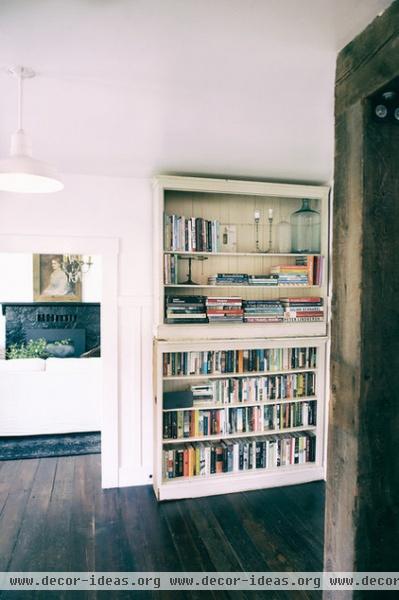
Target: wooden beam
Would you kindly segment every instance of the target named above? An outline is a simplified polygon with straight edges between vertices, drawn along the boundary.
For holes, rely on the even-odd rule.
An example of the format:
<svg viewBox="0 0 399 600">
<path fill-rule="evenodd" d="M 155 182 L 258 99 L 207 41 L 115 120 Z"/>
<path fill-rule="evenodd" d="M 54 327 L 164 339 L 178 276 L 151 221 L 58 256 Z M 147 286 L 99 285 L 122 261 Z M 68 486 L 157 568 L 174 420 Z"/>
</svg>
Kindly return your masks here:
<svg viewBox="0 0 399 600">
<path fill-rule="evenodd" d="M 366 96 L 370 95 L 397 76 L 398 70 L 399 42 L 399 0 L 395 0 L 392 4 L 381 16 L 376 18 L 369 26 L 342 50 L 338 56 L 336 72 L 336 115 L 340 115 L 348 108 Z"/>
<path fill-rule="evenodd" d="M 395 1 L 390 8 L 341 52 L 337 62 L 336 95 L 336 140 L 333 236 L 333 279 L 334 289 L 332 318 L 331 399 L 327 479 L 324 569 L 330 571 L 399 571 L 399 505 L 397 499 L 399 487 L 399 163 L 399 123 L 378 123 L 372 120 L 369 96 L 399 76 L 399 2 Z M 380 591 L 372 592 L 357 592 L 356 597 L 378 597 Z M 352 598 L 352 591 L 341 592 L 340 598 Z M 324 598 L 333 598 L 336 592 L 325 592 Z"/>
</svg>

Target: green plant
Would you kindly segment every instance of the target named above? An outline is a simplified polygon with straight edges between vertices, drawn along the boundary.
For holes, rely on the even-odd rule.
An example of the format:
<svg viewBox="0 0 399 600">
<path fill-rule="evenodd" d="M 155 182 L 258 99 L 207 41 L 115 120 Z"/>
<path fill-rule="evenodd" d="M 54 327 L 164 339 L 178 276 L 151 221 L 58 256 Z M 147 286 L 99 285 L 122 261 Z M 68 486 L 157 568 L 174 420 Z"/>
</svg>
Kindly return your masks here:
<svg viewBox="0 0 399 600">
<path fill-rule="evenodd" d="M 11 345 L 7 352 L 7 359 L 30 358 L 46 358 L 50 355 L 46 352 L 47 342 L 44 338 L 40 338 L 36 340 L 29 340 L 26 345 L 25 343 Z"/>
<path fill-rule="evenodd" d="M 70 338 L 66 338 L 68 339 L 59 340 L 52 342 L 55 345 L 70 345 L 72 341 Z"/>
</svg>

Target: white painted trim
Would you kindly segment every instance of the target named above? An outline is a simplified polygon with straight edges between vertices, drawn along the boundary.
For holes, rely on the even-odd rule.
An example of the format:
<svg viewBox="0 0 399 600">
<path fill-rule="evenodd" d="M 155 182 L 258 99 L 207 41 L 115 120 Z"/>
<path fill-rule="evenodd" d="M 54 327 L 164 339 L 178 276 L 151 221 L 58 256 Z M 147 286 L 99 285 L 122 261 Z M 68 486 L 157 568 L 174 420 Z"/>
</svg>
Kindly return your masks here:
<svg viewBox="0 0 399 600">
<path fill-rule="evenodd" d="M 329 186 L 313 185 L 251 181 L 240 180 L 174 176 L 160 176 L 153 179 L 153 184 L 156 189 L 162 192 L 164 190 L 174 190 L 208 192 L 210 193 L 217 192 L 257 195 L 297 197 L 303 197 L 318 199 L 322 198 L 328 200 Z"/>
<path fill-rule="evenodd" d="M 102 428 L 102 484 L 104 488 L 119 486 L 119 432 L 118 421 L 119 417 L 118 394 L 118 265 L 119 239 L 110 237 L 26 235 L 0 235 L 0 252 L 9 253 L 51 253 L 98 254 L 103 256 L 102 298 L 101 303 L 101 323 L 103 383 L 102 413 L 103 417 Z"/>
<path fill-rule="evenodd" d="M 153 300 L 153 295 L 132 295 L 130 296 L 118 296 L 118 307 L 123 308 L 138 308 L 152 306 Z"/>
<path fill-rule="evenodd" d="M 86 254 L 117 255 L 119 252 L 119 238 L 87 236 L 83 237 L 78 236 L 18 235 L 0 235 L 0 252 L 19 253 L 33 253 L 37 254 L 44 253 L 66 253 Z"/>
<path fill-rule="evenodd" d="M 119 487 L 137 486 L 148 485 L 152 485 L 153 479 L 149 475 L 148 468 L 144 467 L 133 469 L 126 467 L 121 467 L 119 470 Z"/>
<path fill-rule="evenodd" d="M 258 473 L 249 472 L 245 472 L 232 476 L 212 476 L 205 479 L 198 476 L 189 481 L 183 481 L 161 484 L 158 489 L 158 500 L 167 500 L 208 496 L 239 492 L 251 490 L 300 484 L 324 479 L 323 468 L 318 466 L 300 465 L 296 465 L 291 468 L 279 467 L 268 472 L 260 469 Z"/>
</svg>

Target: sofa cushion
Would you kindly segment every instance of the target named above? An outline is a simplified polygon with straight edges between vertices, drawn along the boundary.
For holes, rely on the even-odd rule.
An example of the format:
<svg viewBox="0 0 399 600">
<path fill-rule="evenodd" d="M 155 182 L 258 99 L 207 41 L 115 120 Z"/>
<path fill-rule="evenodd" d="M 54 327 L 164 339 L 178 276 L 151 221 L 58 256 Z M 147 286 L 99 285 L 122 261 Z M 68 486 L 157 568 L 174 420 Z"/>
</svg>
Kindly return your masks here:
<svg viewBox="0 0 399 600">
<path fill-rule="evenodd" d="M 79 372 L 98 371 L 101 367 L 101 358 L 57 358 L 51 357 L 46 360 L 46 372 Z"/>
<path fill-rule="evenodd" d="M 0 372 L 36 372 L 45 371 L 46 367 L 46 360 L 38 358 L 23 358 L 19 359 L 0 360 Z"/>
</svg>

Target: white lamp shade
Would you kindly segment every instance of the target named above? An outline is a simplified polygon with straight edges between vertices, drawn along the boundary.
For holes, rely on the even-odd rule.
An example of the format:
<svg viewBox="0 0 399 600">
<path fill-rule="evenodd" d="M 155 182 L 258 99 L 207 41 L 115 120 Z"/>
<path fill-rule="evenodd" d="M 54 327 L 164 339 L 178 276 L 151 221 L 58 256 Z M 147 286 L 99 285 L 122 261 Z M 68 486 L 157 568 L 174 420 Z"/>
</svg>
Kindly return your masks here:
<svg viewBox="0 0 399 600">
<path fill-rule="evenodd" d="M 0 161 L 0 191 L 23 193 L 49 193 L 62 190 L 64 186 L 55 168 L 49 164 L 26 155 L 15 155 Z"/>
</svg>

